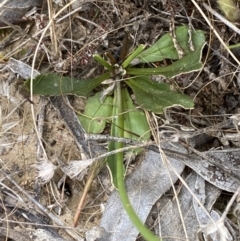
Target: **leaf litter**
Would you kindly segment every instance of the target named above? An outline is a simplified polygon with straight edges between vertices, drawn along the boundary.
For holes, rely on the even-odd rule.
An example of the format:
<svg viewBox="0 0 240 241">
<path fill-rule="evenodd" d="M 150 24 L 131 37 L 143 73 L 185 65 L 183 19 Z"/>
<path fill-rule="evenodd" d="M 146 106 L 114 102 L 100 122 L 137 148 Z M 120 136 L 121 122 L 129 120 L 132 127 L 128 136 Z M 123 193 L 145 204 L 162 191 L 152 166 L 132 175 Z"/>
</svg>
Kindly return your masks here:
<svg viewBox="0 0 240 241">
<path fill-rule="evenodd" d="M 153 145 L 155 151 L 147 151 L 138 158 L 127 171 L 126 185 L 131 199 L 143 222 L 164 240 L 175 240 L 182 239 L 195 240 L 202 238 L 206 240 L 238 240 L 237 218 L 226 217 L 222 221 L 221 216 L 226 206 L 221 210 L 216 204 L 224 190 L 232 194 L 239 188 L 239 133 L 237 115 L 239 111 L 239 79 L 235 62 L 230 59 L 225 49 L 221 48 L 219 42 L 214 38 L 207 48 L 205 69 L 197 75 L 193 73 L 189 79 L 188 74 L 163 81 L 170 82 L 193 98 L 196 106 L 191 112 L 175 107 L 166 110 L 165 116 L 159 116 L 159 127 L 165 126 L 164 138 L 173 138 L 160 146 L 168 158 L 164 161 L 157 152 L 158 148 Z M 42 187 L 36 182 L 37 174 L 32 165 L 44 165 L 36 156 L 39 140 L 35 133 L 31 110 L 33 106 L 36 117 L 40 111 L 40 98 L 35 96 L 28 102 L 28 96 L 19 92 L 19 83 L 22 78 L 30 77 L 31 73 L 35 42 L 30 38 L 24 45 L 11 44 L 3 49 L 1 56 L 7 54 L 16 60 L 1 63 L 1 133 L 0 137 L 1 157 L 1 195 L 3 202 L 1 209 L 6 208 L 7 212 L 11 212 L 14 206 L 24 217 L 24 228 L 36 228 L 36 222 L 44 230 L 46 224 L 58 223 L 58 228 L 50 227 L 50 233 L 47 237 L 61 240 L 82 240 L 85 233 L 87 240 L 142 240 L 123 210 L 116 191 L 112 191 L 111 184 L 104 168 L 99 175 L 99 183 L 96 178 L 89 193 L 77 229 L 66 232 L 66 227 L 72 227 L 72 221 L 79 197 L 83 191 L 85 180 L 80 181 L 76 178 L 65 180 L 71 185 L 72 197 L 63 196 L 54 186 L 65 172 L 63 168 L 56 169 L 50 182 Z M 134 37 L 135 45 L 144 44 L 152 44 L 161 33 L 169 31 L 168 18 L 171 14 L 170 9 L 174 7 L 175 25 L 188 24 L 189 18 L 184 11 L 192 8 L 184 1 L 172 5 L 163 1 L 135 1 L 103 3 L 88 1 L 77 6 L 74 21 L 63 17 L 69 13 L 65 10 L 60 16 L 63 27 L 56 23 L 56 35 L 58 39 L 60 55 L 57 62 L 51 51 L 50 32 L 46 33 L 44 41 L 38 52 L 34 71 L 43 73 L 54 70 L 67 76 L 79 77 L 79 73 L 85 75 L 96 66 L 91 57 L 96 52 L 102 54 L 110 48 L 116 55 L 121 44 L 124 26 Z M 85 99 L 75 96 L 68 99 L 64 108 L 58 108 L 56 102 L 63 101 L 58 98 L 50 104 L 46 104 L 42 138 L 47 156 L 46 165 L 59 166 L 59 157 L 67 166 L 71 161 L 82 159 L 82 151 L 88 158 L 105 153 L 104 141 L 88 142 L 84 140 L 79 121 L 72 126 L 69 110 L 64 113 L 63 109 L 69 108 L 74 116 L 71 104 L 76 111 L 83 111 Z M 209 33 L 210 29 L 204 24 L 201 15 L 196 11 L 191 20 L 192 25 Z M 230 30 L 221 34 L 226 43 L 232 34 L 232 43 L 239 43 L 239 36 Z M 47 23 L 46 19 L 38 18 L 38 27 L 32 26 L 36 38 Z M 14 227 L 13 219 L 2 214 L 2 229 L 9 222 L 10 232 Z M 45 210 L 56 202 L 64 211 L 57 216 L 54 210 Z M 43 218 L 43 210 L 51 213 L 46 222 L 34 221 L 33 217 Z M 168 172 L 172 175 L 171 180 L 177 190 L 178 198 L 174 196 Z M 185 127 L 194 127 L 194 132 L 189 135 L 181 129 Z M 18 226 L 20 238 L 32 233 L 27 233 Z M 99 224 L 100 230 L 95 236 L 89 235 L 90 231 L 96 229 Z M 35 204 L 21 189 L 35 196 Z M 80 36 L 71 28 L 71 24 L 79 27 Z M 227 28 L 223 23 L 217 22 L 218 27 L 223 30 Z M 18 195 L 27 203 L 18 205 Z M 61 9 L 60 3 L 56 1 L 54 5 L 55 10 Z M 41 212 L 33 206 L 38 204 L 42 206 Z M 95 75 L 101 73 L 102 69 L 95 69 Z M 229 214 L 237 204 L 237 200 L 229 210 Z M 42 11 L 47 13 L 47 7 L 42 5 Z M 105 203 L 105 212 L 99 208 Z M 167 163 L 172 165 L 169 171 L 167 168 Z M 189 148 L 181 144 L 186 141 Z M 1 231 L 2 237 L 8 234 Z M 14 231 L 10 237 L 14 240 Z M 219 123 L 227 123 L 219 127 Z M 235 117 L 229 122 L 230 116 Z"/>
</svg>

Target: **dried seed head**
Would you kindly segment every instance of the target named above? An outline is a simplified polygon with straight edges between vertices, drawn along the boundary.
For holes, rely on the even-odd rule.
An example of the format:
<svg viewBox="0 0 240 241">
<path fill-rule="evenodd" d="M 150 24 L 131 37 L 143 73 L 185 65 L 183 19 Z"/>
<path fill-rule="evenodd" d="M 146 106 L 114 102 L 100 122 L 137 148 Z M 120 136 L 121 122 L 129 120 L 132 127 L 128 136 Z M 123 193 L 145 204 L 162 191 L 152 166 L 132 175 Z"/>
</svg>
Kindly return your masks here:
<svg viewBox="0 0 240 241">
<path fill-rule="evenodd" d="M 42 159 L 39 163 L 34 165 L 37 171 L 37 177 L 40 181 L 41 184 L 45 184 L 49 182 L 52 178 L 57 167 L 55 166 L 50 162 L 44 159 Z"/>
</svg>

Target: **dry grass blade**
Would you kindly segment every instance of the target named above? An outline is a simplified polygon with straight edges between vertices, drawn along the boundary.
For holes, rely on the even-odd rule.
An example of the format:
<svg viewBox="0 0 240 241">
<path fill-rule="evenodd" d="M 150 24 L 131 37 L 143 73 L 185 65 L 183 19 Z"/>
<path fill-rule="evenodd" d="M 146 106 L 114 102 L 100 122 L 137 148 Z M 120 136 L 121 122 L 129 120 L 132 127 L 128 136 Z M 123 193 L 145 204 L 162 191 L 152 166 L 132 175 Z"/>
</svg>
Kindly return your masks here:
<svg viewBox="0 0 240 241">
<path fill-rule="evenodd" d="M 53 56 L 56 58 L 57 57 L 59 48 L 58 47 L 57 38 L 55 28 L 54 15 L 54 11 L 52 3 L 52 0 L 48 0 L 47 3 L 48 1 L 48 8 L 49 18 L 51 21 L 50 32 L 52 47 Z"/>
</svg>

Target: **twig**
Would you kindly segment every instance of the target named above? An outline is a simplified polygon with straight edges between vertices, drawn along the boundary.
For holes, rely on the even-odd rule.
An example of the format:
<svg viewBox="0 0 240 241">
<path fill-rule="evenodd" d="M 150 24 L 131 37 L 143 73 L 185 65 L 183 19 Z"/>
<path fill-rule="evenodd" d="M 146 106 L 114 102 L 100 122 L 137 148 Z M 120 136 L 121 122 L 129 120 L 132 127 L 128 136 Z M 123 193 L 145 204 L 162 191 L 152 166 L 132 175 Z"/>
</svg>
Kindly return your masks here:
<svg viewBox="0 0 240 241">
<path fill-rule="evenodd" d="M 82 152 L 88 157 L 86 158 L 90 158 L 91 155 L 88 144 L 83 138 L 85 133 L 85 131 L 80 124 L 79 120 L 76 115 L 69 102 L 67 98 L 68 97 L 55 96 L 57 97 L 50 97 L 50 99 L 55 108 L 59 111 L 63 119 L 72 133 L 81 152 Z"/>
<path fill-rule="evenodd" d="M 37 148 L 37 161 L 39 161 L 41 159 L 43 154 L 44 154 L 46 161 L 47 159 L 47 155 L 43 146 L 42 142 L 43 128 L 45 116 L 45 106 L 46 108 L 47 101 L 45 97 L 41 97 L 40 102 L 41 107 L 39 112 L 37 121 L 38 131 L 40 139 L 38 139 Z"/>
<path fill-rule="evenodd" d="M 101 141 L 109 141 L 122 142 L 126 144 L 134 145 L 143 143 L 144 142 L 135 141 L 131 139 L 116 137 L 107 135 L 95 134 L 85 134 L 85 140 L 88 141 L 94 140 Z"/>
<path fill-rule="evenodd" d="M 101 155 L 91 159 L 89 159 L 89 161 L 93 161 L 94 162 L 102 159 L 120 152 L 122 152 L 130 150 L 141 147 L 144 147 L 152 144 L 155 142 L 150 141 L 152 142 L 146 142 L 135 145 L 134 146 L 124 147 L 120 149 L 114 150 Z"/>
<path fill-rule="evenodd" d="M 100 171 L 105 164 L 106 163 L 105 159 L 103 159 L 98 162 L 93 163 L 93 165 L 91 167 L 90 173 L 88 177 L 87 181 L 84 187 L 83 194 L 82 192 L 81 197 L 79 201 L 79 202 L 74 218 L 74 227 L 76 227 L 80 217 L 81 212 L 84 207 L 84 203 L 85 203 L 86 196 L 91 186 L 93 180 Z"/>
<path fill-rule="evenodd" d="M 94 140 L 99 141 L 109 141 L 122 142 L 129 145 L 138 145 L 143 143 L 136 140 L 129 139 L 125 138 L 121 138 L 107 135 L 95 134 L 86 134 L 85 132 L 84 136 L 86 141 L 90 141 Z M 232 125 L 232 121 L 231 119 L 227 119 L 226 121 L 219 123 L 213 126 L 211 126 L 201 129 L 194 131 L 190 133 L 190 137 L 192 137 L 203 134 L 203 133 L 207 134 L 210 133 L 210 134 L 215 131 L 218 131 L 219 129 L 228 127 Z M 155 151 L 156 150 L 156 146 L 154 143 L 153 145 L 149 144 L 149 146 L 145 146 L 145 148 Z M 182 131 L 180 132 L 188 134 L 188 132 L 186 131 Z M 180 134 L 179 136 L 180 138 L 184 136 L 184 134 L 182 135 Z"/>
</svg>

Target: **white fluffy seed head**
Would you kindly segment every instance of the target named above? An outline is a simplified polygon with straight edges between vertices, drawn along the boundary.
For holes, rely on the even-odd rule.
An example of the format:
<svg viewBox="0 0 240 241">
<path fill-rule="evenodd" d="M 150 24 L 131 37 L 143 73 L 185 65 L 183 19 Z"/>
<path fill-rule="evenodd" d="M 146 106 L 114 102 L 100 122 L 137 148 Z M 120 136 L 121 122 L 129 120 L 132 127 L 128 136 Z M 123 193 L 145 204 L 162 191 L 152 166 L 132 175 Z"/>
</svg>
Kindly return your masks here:
<svg viewBox="0 0 240 241">
<path fill-rule="evenodd" d="M 45 184 L 49 182 L 52 178 L 57 167 L 55 166 L 50 162 L 44 159 L 42 159 L 39 163 L 34 165 L 34 166 L 36 169 L 37 173 L 37 177 L 40 181 L 41 184 Z"/>
</svg>

